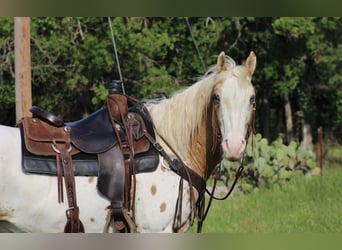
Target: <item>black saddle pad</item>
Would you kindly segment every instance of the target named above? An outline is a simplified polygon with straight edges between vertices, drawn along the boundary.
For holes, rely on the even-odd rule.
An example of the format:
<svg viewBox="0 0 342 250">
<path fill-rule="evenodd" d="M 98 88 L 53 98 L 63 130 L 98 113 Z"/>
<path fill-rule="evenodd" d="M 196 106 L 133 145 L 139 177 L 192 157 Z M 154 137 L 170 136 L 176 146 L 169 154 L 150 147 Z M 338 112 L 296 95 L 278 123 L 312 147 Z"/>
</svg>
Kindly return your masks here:
<svg viewBox="0 0 342 250">
<path fill-rule="evenodd" d="M 24 153 L 22 160 L 22 168 L 25 173 L 32 174 L 39 174 L 46 175 L 57 176 L 57 169 L 56 158 L 52 157 L 47 157 L 31 155 L 30 154 L 26 155 Z M 98 176 L 99 164 L 97 155 L 91 155 L 80 153 L 80 154 L 73 156 L 74 176 Z M 135 174 L 143 173 L 154 172 L 159 162 L 159 157 L 154 155 L 148 156 L 141 156 L 135 158 Z"/>
<path fill-rule="evenodd" d="M 57 166 L 55 157 L 40 156 L 34 155 L 27 151 L 23 142 L 22 151 L 23 149 L 22 160 L 22 168 L 25 173 L 33 174 L 37 174 L 57 176 Z M 98 155 L 94 154 L 87 154 L 82 152 L 77 154 L 72 157 L 75 176 L 98 176 L 99 166 Z M 159 161 L 159 155 L 150 155 L 146 154 L 144 155 L 140 155 L 135 157 L 135 171 L 137 174 L 142 173 L 153 172 L 157 168 Z"/>
</svg>

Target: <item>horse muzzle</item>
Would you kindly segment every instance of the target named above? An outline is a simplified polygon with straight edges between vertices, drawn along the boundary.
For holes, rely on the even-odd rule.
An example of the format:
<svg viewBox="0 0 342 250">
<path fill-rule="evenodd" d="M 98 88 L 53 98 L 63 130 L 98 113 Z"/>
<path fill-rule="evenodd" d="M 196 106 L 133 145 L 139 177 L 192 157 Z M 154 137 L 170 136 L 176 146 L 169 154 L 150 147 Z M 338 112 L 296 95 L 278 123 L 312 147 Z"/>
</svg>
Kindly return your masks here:
<svg viewBox="0 0 342 250">
<path fill-rule="evenodd" d="M 243 153 L 246 147 L 246 140 L 243 138 L 236 138 L 232 137 L 232 138 L 224 138 L 221 144 L 223 151 L 224 157 L 231 161 L 236 161 L 240 159 L 243 155 Z"/>
</svg>

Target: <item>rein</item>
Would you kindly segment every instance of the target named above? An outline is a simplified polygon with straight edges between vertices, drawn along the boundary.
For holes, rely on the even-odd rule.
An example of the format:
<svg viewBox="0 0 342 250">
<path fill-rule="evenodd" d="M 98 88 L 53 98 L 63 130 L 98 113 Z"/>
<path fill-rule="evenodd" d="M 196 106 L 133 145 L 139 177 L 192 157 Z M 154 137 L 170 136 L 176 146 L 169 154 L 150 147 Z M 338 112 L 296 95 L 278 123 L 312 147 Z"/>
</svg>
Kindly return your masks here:
<svg viewBox="0 0 342 250">
<path fill-rule="evenodd" d="M 214 194 L 216 187 L 218 178 L 215 175 L 214 182 L 214 183 L 212 191 L 210 193 L 209 191 L 206 187 L 206 191 L 207 193 L 212 199 L 219 200 L 224 200 L 228 198 L 232 192 L 236 184 L 239 177 L 241 176 L 244 169 L 244 167 L 243 160 L 242 160 L 238 169 L 234 180 L 232 185 L 225 196 L 223 197 L 216 197 Z"/>
<path fill-rule="evenodd" d="M 206 188 L 205 190 L 206 192 L 209 196 L 209 201 L 206 209 L 204 213 L 203 212 L 203 217 L 198 223 L 198 231 L 196 232 L 200 233 L 201 231 L 202 225 L 208 213 L 211 206 L 212 200 L 226 200 L 231 194 L 234 189 L 236 184 L 238 180 L 242 174 L 244 169 L 244 164 L 243 160 L 244 158 L 244 154 L 239 167 L 232 185 L 225 196 L 221 197 L 216 197 L 215 194 L 216 187 L 218 178 L 215 175 L 213 187 L 211 192 Z"/>
</svg>

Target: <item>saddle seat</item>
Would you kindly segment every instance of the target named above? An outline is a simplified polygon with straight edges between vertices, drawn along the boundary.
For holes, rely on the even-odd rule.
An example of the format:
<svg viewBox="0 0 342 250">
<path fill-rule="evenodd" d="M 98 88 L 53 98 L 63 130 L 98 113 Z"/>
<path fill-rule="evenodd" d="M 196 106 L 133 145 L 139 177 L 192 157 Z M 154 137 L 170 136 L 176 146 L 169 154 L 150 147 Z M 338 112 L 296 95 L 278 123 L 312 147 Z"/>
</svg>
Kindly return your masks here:
<svg viewBox="0 0 342 250">
<path fill-rule="evenodd" d="M 66 123 L 65 125 L 70 128 L 70 138 L 73 145 L 81 151 L 91 154 L 95 154 L 105 152 L 118 143 L 118 140 L 114 132 L 113 127 L 108 115 L 108 111 L 106 107 L 103 107 L 85 118 L 81 120 L 73 122 Z M 121 138 L 125 137 L 121 133 Z"/>
</svg>

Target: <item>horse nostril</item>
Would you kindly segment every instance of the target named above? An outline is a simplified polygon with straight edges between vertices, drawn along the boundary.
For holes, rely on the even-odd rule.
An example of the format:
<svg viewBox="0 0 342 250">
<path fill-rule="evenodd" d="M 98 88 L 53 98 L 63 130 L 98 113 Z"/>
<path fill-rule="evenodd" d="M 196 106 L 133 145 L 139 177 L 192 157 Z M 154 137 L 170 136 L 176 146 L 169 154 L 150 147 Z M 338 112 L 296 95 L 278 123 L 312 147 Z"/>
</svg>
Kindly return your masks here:
<svg viewBox="0 0 342 250">
<path fill-rule="evenodd" d="M 247 143 L 245 139 L 242 139 L 241 144 L 242 147 L 244 148 L 245 147 Z"/>
</svg>

